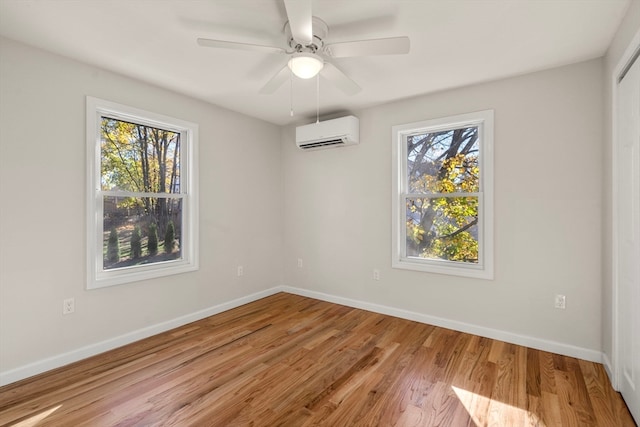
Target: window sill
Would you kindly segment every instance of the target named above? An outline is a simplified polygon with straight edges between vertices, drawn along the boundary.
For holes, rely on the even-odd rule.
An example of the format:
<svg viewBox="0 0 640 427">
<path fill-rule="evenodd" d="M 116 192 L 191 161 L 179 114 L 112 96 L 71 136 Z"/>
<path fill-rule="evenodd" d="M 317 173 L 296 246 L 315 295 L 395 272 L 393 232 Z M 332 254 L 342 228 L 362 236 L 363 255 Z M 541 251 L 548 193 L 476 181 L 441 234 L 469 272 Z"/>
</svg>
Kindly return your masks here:
<svg viewBox="0 0 640 427">
<path fill-rule="evenodd" d="M 137 271 L 125 268 L 111 271 L 105 271 L 97 274 L 95 278 L 88 284 L 87 289 L 96 289 L 133 282 L 189 272 L 198 270 L 198 264 L 191 262 L 183 261 L 181 262 L 171 262 L 164 266 L 156 264 L 150 265 L 146 271 L 140 269 L 140 267 L 136 267 Z"/>
<path fill-rule="evenodd" d="M 471 265 L 449 265 L 453 263 L 433 261 L 405 259 L 403 260 L 395 260 L 392 264 L 392 268 L 440 274 L 481 279 L 489 280 L 493 280 L 493 271 L 490 270 L 481 266 Z"/>
</svg>

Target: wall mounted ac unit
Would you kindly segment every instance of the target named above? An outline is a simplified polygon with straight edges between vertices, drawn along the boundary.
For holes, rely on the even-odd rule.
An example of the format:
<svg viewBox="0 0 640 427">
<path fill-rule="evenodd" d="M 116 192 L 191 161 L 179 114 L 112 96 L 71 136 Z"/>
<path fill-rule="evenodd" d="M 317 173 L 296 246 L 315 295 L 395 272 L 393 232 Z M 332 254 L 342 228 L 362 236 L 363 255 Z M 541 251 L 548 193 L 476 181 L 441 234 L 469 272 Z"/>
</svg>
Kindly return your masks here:
<svg viewBox="0 0 640 427">
<path fill-rule="evenodd" d="M 314 123 L 302 126 L 296 128 L 296 143 L 299 148 L 305 150 L 340 147 L 342 146 L 359 144 L 359 119 L 354 116 L 346 116 L 340 118 Z"/>
</svg>

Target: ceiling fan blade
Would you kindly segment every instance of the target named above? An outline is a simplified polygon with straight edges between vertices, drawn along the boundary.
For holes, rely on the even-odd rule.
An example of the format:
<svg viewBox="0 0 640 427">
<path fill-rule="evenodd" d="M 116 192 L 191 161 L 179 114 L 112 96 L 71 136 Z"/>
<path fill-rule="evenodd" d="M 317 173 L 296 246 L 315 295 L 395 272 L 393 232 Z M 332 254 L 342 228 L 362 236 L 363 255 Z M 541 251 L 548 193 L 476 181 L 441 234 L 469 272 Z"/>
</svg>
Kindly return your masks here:
<svg viewBox="0 0 640 427">
<path fill-rule="evenodd" d="M 311 44 L 313 37 L 311 0 L 284 0 L 285 7 L 287 14 L 291 33 L 295 41 L 305 46 Z"/>
<path fill-rule="evenodd" d="M 285 49 L 279 47 L 259 45 L 246 43 L 219 40 L 202 38 L 198 38 L 197 41 L 198 45 L 206 47 L 220 48 L 238 50 L 252 51 L 256 51 L 266 53 L 286 53 Z"/>
<path fill-rule="evenodd" d="M 354 95 L 361 91 L 361 87 L 334 65 L 330 63 L 325 62 L 324 66 L 320 74 L 325 78 L 330 81 L 339 89 L 343 92 L 348 95 Z"/>
<path fill-rule="evenodd" d="M 259 91 L 260 94 L 272 94 L 279 88 L 283 85 L 286 80 L 290 78 L 290 72 L 289 67 L 285 64 Z"/>
<path fill-rule="evenodd" d="M 401 37 L 397 37 L 365 40 L 328 44 L 325 48 L 326 52 L 334 58 L 364 56 L 398 54 L 405 54 L 409 53 L 410 47 L 410 39 L 405 36 Z"/>
</svg>

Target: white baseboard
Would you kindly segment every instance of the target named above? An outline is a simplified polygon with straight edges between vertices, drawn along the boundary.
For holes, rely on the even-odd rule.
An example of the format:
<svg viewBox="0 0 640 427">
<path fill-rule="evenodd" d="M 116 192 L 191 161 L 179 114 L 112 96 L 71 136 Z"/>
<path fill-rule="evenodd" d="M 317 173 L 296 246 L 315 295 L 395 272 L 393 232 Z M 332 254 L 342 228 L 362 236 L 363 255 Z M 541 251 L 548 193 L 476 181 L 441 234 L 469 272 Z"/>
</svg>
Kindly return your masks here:
<svg viewBox="0 0 640 427">
<path fill-rule="evenodd" d="M 127 333 L 113 338 L 89 345 L 19 367 L 11 370 L 0 372 L 0 386 L 6 385 L 89 357 L 99 354 L 166 331 L 240 306 L 283 291 L 279 286 L 223 303 L 186 315 Z"/>
<path fill-rule="evenodd" d="M 424 314 L 382 305 L 376 304 L 294 287 L 284 286 L 280 290 L 290 293 L 326 301 L 374 312 L 455 330 L 497 340 L 572 357 L 594 362 L 602 363 L 602 352 L 592 350 L 558 342 L 536 338 L 504 331 Z"/>
<path fill-rule="evenodd" d="M 154 325 L 45 359 L 7 371 L 0 372 L 0 387 L 113 349 L 183 325 L 195 321 L 220 313 L 280 292 L 285 292 L 365 310 L 388 315 L 472 334 L 590 361 L 600 363 L 604 362 L 608 374 L 612 379 L 609 360 L 601 352 L 552 341 L 527 336 L 438 317 L 396 308 L 289 286 L 278 286 L 230 301 Z"/>
<path fill-rule="evenodd" d="M 602 362 L 611 384 L 614 390 L 619 391 L 617 380 L 616 375 L 615 377 L 613 366 L 609 357 L 606 352 L 603 352 L 602 357 Z"/>
</svg>

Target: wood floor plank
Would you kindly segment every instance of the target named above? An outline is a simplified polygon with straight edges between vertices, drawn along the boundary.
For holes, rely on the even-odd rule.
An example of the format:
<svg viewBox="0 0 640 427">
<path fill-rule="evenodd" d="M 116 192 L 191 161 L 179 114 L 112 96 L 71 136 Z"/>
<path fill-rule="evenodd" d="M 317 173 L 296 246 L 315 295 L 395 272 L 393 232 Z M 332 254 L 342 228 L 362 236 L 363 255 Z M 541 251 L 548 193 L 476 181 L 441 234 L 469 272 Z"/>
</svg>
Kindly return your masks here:
<svg viewBox="0 0 640 427">
<path fill-rule="evenodd" d="M 0 388 L 0 426 L 307 426 L 527 426 L 546 427 L 583 426 L 626 427 L 635 425 L 622 399 L 611 387 L 602 365 L 451 330 L 290 294 L 280 293 L 35 377 Z"/>
<path fill-rule="evenodd" d="M 612 426 L 621 425 L 630 427 L 635 425 L 622 399 L 619 399 L 619 394 L 613 390 L 611 386 L 603 365 L 591 363 L 583 360 L 578 360 L 583 375 L 589 398 L 593 408 L 596 419 L 596 425 L 601 426 Z"/>
</svg>

